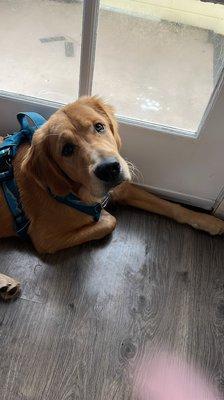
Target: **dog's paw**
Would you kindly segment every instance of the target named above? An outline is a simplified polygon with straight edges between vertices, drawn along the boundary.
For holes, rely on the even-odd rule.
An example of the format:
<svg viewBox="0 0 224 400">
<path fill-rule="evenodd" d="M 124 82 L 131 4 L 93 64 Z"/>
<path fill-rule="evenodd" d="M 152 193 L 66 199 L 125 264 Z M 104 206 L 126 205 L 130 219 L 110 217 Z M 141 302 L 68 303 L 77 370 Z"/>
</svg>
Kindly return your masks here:
<svg viewBox="0 0 224 400">
<path fill-rule="evenodd" d="M 198 216 L 191 222 L 191 226 L 195 228 L 206 232 L 212 235 L 220 235 L 224 233 L 224 221 L 213 216 L 205 214 L 200 214 L 200 216 Z"/>
<path fill-rule="evenodd" d="M 21 290 L 20 287 L 20 283 L 14 279 L 10 277 L 3 274 L 0 274 L 0 296 L 4 301 L 8 301 L 14 299 L 19 296 Z"/>
</svg>

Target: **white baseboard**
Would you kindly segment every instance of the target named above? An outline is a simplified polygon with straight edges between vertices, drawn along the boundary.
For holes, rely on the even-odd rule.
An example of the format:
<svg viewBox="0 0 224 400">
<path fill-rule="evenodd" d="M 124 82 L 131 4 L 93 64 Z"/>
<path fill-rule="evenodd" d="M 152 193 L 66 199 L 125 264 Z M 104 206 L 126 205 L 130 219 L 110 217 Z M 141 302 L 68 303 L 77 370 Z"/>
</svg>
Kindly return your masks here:
<svg viewBox="0 0 224 400">
<path fill-rule="evenodd" d="M 214 200 L 210 199 L 206 199 L 198 197 L 183 193 L 176 192 L 171 190 L 163 189 L 158 187 L 145 185 L 138 185 L 140 186 L 144 188 L 144 189 L 161 197 L 168 200 L 180 203 L 197 207 L 207 210 L 213 210 Z"/>
</svg>

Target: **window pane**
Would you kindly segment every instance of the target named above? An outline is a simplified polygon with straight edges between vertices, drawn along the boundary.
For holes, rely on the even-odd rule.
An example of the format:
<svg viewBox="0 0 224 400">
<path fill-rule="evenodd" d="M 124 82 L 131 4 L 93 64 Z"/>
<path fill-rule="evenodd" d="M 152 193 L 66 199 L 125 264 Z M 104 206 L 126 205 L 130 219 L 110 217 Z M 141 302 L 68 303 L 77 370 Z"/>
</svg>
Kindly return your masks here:
<svg viewBox="0 0 224 400">
<path fill-rule="evenodd" d="M 81 41 L 82 15 L 82 3 L 72 0 L 0 0 L 0 55 L 0 90 L 10 91 L 45 99 L 62 102 L 67 102 L 77 96 L 78 90 Z"/>
<path fill-rule="evenodd" d="M 199 0 L 161 0 L 139 1 L 135 0 L 123 1 L 102 0 L 99 24 L 95 71 L 93 93 L 102 94 L 116 106 L 118 114 L 156 123 L 195 131 L 198 127 L 222 66 L 223 58 L 224 9 L 222 5 L 204 3 Z"/>
</svg>

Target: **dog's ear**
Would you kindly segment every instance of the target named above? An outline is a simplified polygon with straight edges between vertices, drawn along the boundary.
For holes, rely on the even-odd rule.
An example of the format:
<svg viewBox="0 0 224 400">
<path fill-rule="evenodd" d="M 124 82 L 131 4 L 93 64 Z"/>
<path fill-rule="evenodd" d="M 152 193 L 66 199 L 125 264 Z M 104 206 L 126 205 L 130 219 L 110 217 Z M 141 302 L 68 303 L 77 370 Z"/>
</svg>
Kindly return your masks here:
<svg viewBox="0 0 224 400">
<path fill-rule="evenodd" d="M 105 102 L 100 98 L 96 96 L 91 96 L 93 97 L 83 97 L 83 101 L 87 100 L 94 109 L 107 118 L 111 130 L 114 136 L 118 149 L 122 148 L 121 147 L 121 140 L 118 129 L 118 124 L 115 115 L 114 108 L 110 105 Z"/>
<path fill-rule="evenodd" d="M 38 129 L 34 134 L 31 146 L 28 151 L 22 163 L 21 169 L 24 174 L 28 176 L 32 176 L 41 187 L 45 189 L 50 189 L 53 194 L 61 196 L 67 195 L 71 191 L 71 187 L 68 181 L 53 158 L 50 151 L 48 127 L 47 124 L 42 128 Z"/>
</svg>

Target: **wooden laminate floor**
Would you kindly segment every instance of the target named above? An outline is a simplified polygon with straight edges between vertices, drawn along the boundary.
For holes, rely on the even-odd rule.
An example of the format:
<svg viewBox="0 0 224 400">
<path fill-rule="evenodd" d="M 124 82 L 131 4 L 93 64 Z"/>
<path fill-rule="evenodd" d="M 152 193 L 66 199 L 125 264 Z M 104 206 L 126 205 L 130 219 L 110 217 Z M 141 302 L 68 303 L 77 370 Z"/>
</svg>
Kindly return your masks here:
<svg viewBox="0 0 224 400">
<path fill-rule="evenodd" d="M 144 354 L 152 354 L 156 348 L 165 347 L 192 360 L 205 371 L 224 393 L 224 238 L 210 236 L 164 218 L 133 209 L 117 208 L 113 211 L 118 218 L 118 227 L 110 238 L 68 250 L 52 256 L 39 257 L 30 245 L 14 240 L 3 240 L 0 245 L 0 268 L 2 272 L 20 279 L 23 284 L 22 297 L 15 302 L 8 304 L 0 303 L 0 400 L 101 400 L 134 399 L 132 375 L 139 359 Z"/>
</svg>

